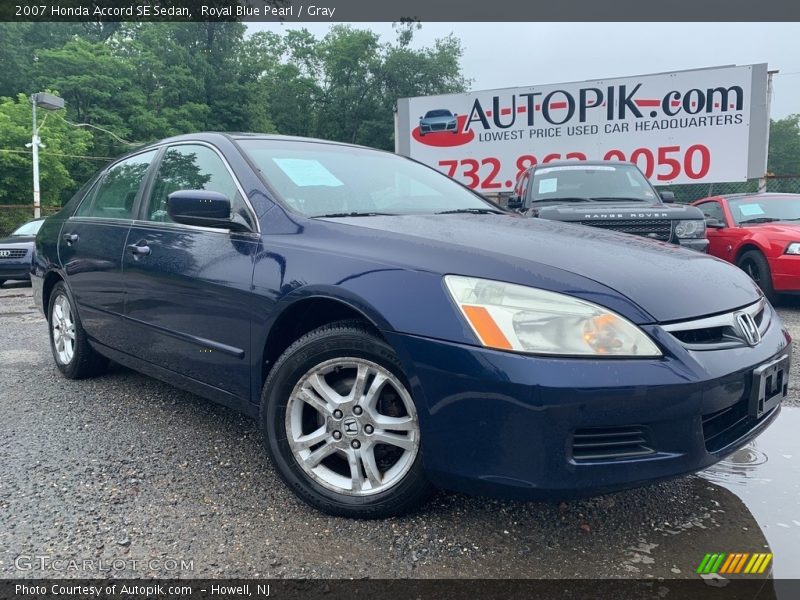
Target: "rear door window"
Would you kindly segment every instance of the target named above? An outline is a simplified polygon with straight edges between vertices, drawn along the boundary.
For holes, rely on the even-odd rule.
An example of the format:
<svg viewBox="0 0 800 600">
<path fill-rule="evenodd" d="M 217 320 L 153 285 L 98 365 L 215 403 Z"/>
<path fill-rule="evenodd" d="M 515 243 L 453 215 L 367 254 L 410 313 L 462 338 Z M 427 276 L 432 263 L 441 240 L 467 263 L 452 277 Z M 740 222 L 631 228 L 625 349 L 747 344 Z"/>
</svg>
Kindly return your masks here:
<svg viewBox="0 0 800 600">
<path fill-rule="evenodd" d="M 77 212 L 76 216 L 119 219 L 132 219 L 134 204 L 145 177 L 147 171 L 157 151 L 153 150 L 131 157 L 120 162 L 109 169 L 93 194 L 87 195 Z"/>
</svg>

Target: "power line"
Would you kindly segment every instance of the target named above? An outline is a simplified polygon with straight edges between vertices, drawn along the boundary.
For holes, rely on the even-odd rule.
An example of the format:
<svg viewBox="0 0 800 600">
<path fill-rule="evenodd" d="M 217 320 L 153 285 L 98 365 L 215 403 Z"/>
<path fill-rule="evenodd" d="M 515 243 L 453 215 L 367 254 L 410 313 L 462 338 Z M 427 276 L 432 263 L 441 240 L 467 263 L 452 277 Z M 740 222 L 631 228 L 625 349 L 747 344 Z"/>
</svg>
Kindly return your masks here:
<svg viewBox="0 0 800 600">
<path fill-rule="evenodd" d="M 66 123 L 74 127 L 87 127 L 99 130 L 111 136 L 118 141 L 123 144 L 131 146 L 136 146 L 140 144 L 136 142 L 130 142 L 123 139 L 114 133 L 106 129 L 92 124 L 86 123 L 74 123 L 69 121 L 59 114 L 55 113 L 56 115 Z"/>
<path fill-rule="evenodd" d="M 86 159 L 97 160 L 113 160 L 114 157 L 78 155 L 54 152 L 40 152 L 40 155 L 60 156 L 62 157 Z M 22 154 L 30 155 L 33 153 L 28 150 L 22 150 L 6 149 L 0 148 L 0 152 Z"/>
</svg>

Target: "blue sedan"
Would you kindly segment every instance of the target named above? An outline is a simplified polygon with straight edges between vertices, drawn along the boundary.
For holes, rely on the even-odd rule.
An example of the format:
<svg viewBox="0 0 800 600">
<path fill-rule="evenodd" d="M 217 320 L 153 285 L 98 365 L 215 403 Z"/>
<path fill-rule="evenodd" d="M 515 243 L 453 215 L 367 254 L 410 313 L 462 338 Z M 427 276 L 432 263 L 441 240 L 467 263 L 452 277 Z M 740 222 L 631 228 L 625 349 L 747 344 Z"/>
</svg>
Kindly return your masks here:
<svg viewBox="0 0 800 600">
<path fill-rule="evenodd" d="M 267 451 L 282 479 L 302 500 L 331 514 L 377 518 L 404 513 L 419 505 L 437 487 L 511 498 L 558 498 L 607 492 L 694 472 L 716 462 L 757 436 L 777 417 L 788 387 L 790 337 L 752 279 L 731 265 L 705 255 L 623 234 L 509 214 L 433 169 L 393 154 L 331 142 L 263 135 L 196 134 L 166 139 L 115 161 L 89 181 L 59 213 L 47 219 L 37 237 L 33 280 L 36 303 L 46 313 L 55 365 L 66 378 L 79 379 L 101 373 L 110 359 L 253 416 L 263 430 Z"/>
</svg>

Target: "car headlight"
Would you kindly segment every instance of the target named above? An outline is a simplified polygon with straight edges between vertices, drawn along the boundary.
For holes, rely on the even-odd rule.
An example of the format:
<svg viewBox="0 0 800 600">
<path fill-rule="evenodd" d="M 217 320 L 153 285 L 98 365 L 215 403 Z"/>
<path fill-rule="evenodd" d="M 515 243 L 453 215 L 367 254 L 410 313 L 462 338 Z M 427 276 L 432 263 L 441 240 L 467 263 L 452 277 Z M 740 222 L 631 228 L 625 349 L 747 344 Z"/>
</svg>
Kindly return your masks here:
<svg viewBox="0 0 800 600">
<path fill-rule="evenodd" d="M 800 255 L 800 242 L 795 242 L 791 243 L 786 247 L 785 254 Z"/>
<path fill-rule="evenodd" d="M 705 221 L 701 219 L 696 219 L 692 220 L 681 220 L 677 222 L 675 229 L 675 233 L 678 238 L 701 238 L 705 236 Z"/>
<path fill-rule="evenodd" d="M 577 356 L 655 357 L 662 355 L 659 349 L 640 329 L 627 320 L 603 307 L 566 295 L 514 284 L 462 276 L 449 275 L 444 278 L 447 289 L 477 337 L 484 346 L 501 350 L 550 355 Z"/>
</svg>

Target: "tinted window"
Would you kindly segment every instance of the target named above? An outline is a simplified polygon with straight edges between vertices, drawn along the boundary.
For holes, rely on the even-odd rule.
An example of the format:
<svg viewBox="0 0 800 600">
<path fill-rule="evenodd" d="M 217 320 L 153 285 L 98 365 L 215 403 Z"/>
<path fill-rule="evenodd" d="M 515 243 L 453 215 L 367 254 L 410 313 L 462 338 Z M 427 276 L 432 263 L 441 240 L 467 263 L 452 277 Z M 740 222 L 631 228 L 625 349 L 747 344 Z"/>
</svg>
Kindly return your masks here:
<svg viewBox="0 0 800 600">
<path fill-rule="evenodd" d="M 288 142 L 259 139 L 245 139 L 238 142 L 288 206 L 309 217 L 346 212 L 377 212 L 393 214 L 426 214 L 459 209 L 490 209 L 494 207 L 438 171 L 394 154 L 362 148 L 320 143 Z"/>
<path fill-rule="evenodd" d="M 443 110 L 431 110 L 426 113 L 425 118 L 446 117 L 450 117 L 454 115 L 448 110 Z"/>
<path fill-rule="evenodd" d="M 234 179 L 217 153 L 208 147 L 199 145 L 177 145 L 169 148 L 165 153 L 156 175 L 145 215 L 146 220 L 161 222 L 172 222 L 167 212 L 167 199 L 170 193 L 181 190 L 206 190 L 221 193 L 231 200 L 232 212 L 240 214 L 252 227 L 252 219 L 239 192 Z"/>
<path fill-rule="evenodd" d="M 131 219 L 134 202 L 147 170 L 157 151 L 149 151 L 122 161 L 110 168 L 92 197 L 88 196 L 78 209 L 76 216 Z"/>
<path fill-rule="evenodd" d="M 720 204 L 716 201 L 712 201 L 697 205 L 706 217 L 716 219 L 722 223 L 726 222 L 725 221 L 722 208 Z"/>
</svg>

